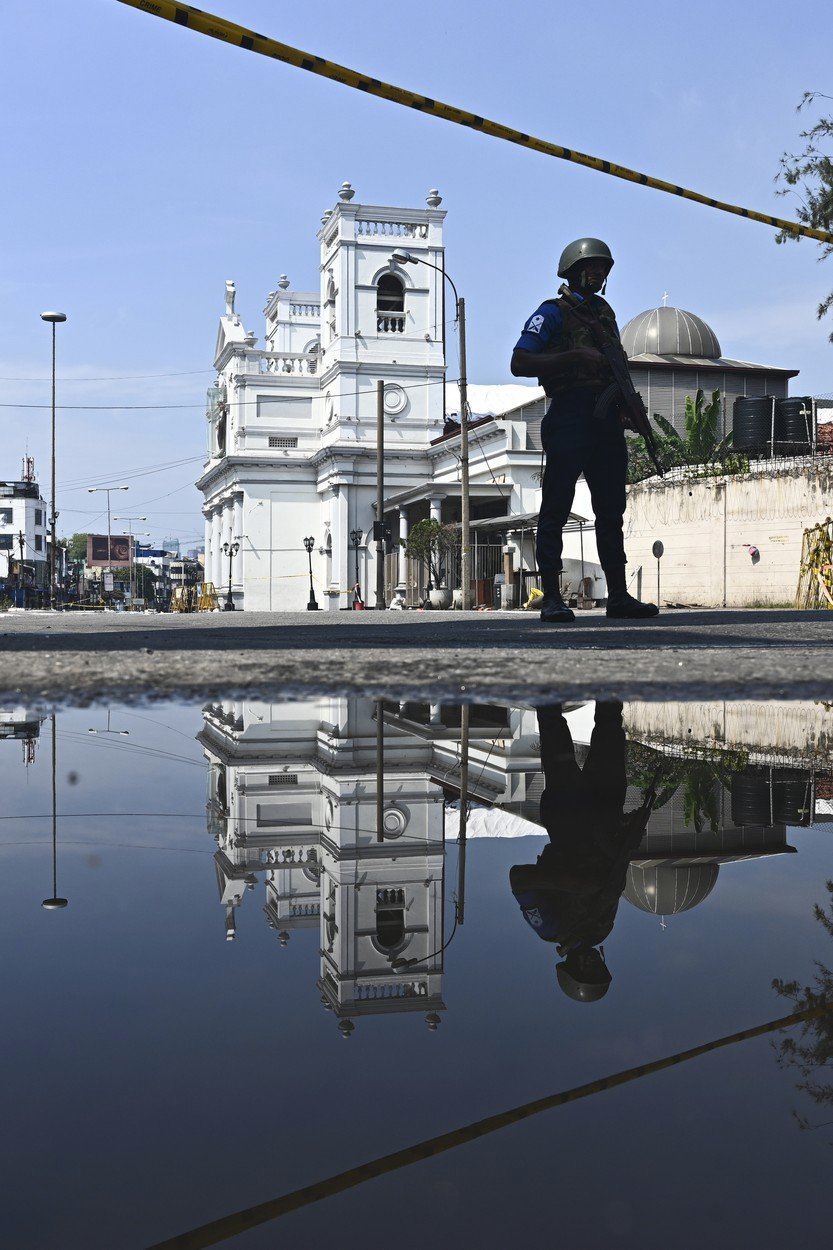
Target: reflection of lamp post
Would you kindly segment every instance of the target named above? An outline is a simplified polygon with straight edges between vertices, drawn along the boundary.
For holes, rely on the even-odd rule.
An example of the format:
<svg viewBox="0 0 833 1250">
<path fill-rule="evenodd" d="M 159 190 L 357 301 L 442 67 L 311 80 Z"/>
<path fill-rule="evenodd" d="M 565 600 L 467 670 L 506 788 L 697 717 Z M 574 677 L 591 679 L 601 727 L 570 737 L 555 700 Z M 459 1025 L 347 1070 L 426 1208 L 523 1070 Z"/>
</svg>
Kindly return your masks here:
<svg viewBox="0 0 833 1250">
<path fill-rule="evenodd" d="M 350 531 L 350 539 L 354 546 L 355 552 L 355 574 L 356 578 L 355 583 L 357 594 L 361 600 L 359 565 L 359 549 L 363 534 L 362 529 L 355 529 Z"/>
<path fill-rule="evenodd" d="M 460 560 L 461 582 L 461 606 L 464 610 L 470 607 L 470 509 L 467 380 L 465 302 L 459 295 L 455 285 L 444 269 L 421 257 L 402 251 L 395 251 L 392 256 L 393 261 L 402 264 L 423 264 L 434 269 L 451 285 L 456 301 L 456 315 L 459 326 L 460 386 L 460 458 L 461 482 L 461 545 Z M 443 328 L 443 343 L 445 343 L 445 322 Z"/>
<path fill-rule="evenodd" d="M 53 710 L 51 719 L 52 763 L 52 842 L 53 892 L 51 897 L 42 901 L 42 908 L 49 910 L 61 909 L 68 907 L 68 899 L 57 896 L 57 826 L 56 803 L 56 718 Z"/>
<path fill-rule="evenodd" d="M 41 319 L 52 324 L 52 334 L 51 447 L 51 502 L 50 523 L 51 539 L 49 569 L 50 593 L 50 608 L 55 609 L 56 557 L 56 380 L 56 324 L 66 322 L 66 313 L 51 311 L 41 313 Z"/>
<path fill-rule="evenodd" d="M 309 569 L 310 597 L 307 606 L 307 610 L 318 610 L 318 605 L 314 593 L 311 555 L 315 545 L 315 541 L 313 537 L 305 537 L 303 543 L 308 555 Z"/>
<path fill-rule="evenodd" d="M 223 611 L 234 611 L 235 609 L 232 592 L 232 563 L 234 556 L 238 553 L 240 545 L 238 541 L 223 542 L 222 549 L 228 556 L 229 560 L 229 570 L 228 591 Z"/>
</svg>

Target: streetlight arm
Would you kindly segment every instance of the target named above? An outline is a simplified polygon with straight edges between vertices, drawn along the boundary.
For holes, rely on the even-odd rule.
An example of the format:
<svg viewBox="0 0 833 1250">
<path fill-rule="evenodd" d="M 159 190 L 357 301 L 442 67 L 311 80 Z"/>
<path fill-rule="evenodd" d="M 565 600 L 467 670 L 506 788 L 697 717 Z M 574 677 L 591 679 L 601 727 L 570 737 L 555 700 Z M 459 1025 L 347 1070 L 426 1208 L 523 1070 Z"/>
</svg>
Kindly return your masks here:
<svg viewBox="0 0 833 1250">
<path fill-rule="evenodd" d="M 399 263 L 405 263 L 422 264 L 432 268 L 443 276 L 449 283 L 454 293 L 455 303 L 459 308 L 459 295 L 456 286 L 450 276 L 445 269 L 421 257 L 417 257 L 410 253 L 394 252 L 391 258 Z"/>
</svg>

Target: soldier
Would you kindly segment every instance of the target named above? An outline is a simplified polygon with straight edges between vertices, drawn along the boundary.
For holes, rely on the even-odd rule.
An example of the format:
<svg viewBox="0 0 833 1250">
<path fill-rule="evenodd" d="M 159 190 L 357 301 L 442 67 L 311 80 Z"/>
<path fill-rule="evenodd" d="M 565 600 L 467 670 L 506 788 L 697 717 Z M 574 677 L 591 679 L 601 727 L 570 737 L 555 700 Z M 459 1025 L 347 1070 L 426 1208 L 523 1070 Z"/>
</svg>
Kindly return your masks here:
<svg viewBox="0 0 833 1250">
<path fill-rule="evenodd" d="M 538 378 L 551 402 L 541 428 L 546 460 L 537 537 L 537 562 L 544 594 L 540 617 L 546 623 L 571 622 L 575 616 L 562 598 L 559 575 L 562 569 L 562 529 L 568 518 L 579 476 L 584 472 L 595 516 L 598 554 L 607 582 L 607 617 L 635 619 L 657 616 L 658 607 L 632 597 L 626 589 L 623 519 L 626 501 L 627 448 L 623 427 L 614 405 L 599 411 L 596 404 L 611 382 L 610 368 L 585 325 L 580 322 L 564 299 L 553 297 L 544 301 L 527 323 L 511 357 L 512 375 Z M 567 245 L 559 261 L 558 276 L 565 279 L 573 295 L 588 303 L 607 334 L 618 343 L 619 334 L 613 310 L 601 295 L 614 262 L 609 247 L 600 239 L 584 238 Z"/>
<path fill-rule="evenodd" d="M 594 729 L 583 769 L 578 766 L 570 730 L 559 704 L 537 710 L 545 784 L 540 806 L 540 819 L 550 838 L 535 865 L 515 865 L 510 870 L 510 885 L 524 918 L 540 939 L 554 944 L 561 959 L 555 968 L 560 989 L 569 997 L 583 1002 L 596 1001 L 606 995 L 611 979 L 601 945 L 612 931 L 631 858 L 643 838 L 656 795 L 652 786 L 640 807 L 625 814 L 627 786 L 626 745 L 621 702 L 596 703 Z"/>
</svg>

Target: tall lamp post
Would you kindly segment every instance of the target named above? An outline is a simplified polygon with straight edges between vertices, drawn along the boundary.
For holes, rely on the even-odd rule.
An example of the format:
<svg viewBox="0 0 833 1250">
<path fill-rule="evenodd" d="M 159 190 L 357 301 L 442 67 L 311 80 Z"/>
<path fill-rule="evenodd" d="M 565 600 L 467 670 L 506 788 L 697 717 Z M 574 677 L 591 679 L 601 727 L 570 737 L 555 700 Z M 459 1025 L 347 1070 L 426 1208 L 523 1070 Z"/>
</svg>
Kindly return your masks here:
<svg viewBox="0 0 833 1250">
<path fill-rule="evenodd" d="M 104 492 L 107 496 L 108 540 L 106 572 L 111 572 L 111 542 L 112 538 L 111 533 L 112 523 L 110 497 L 111 493 L 118 491 L 125 491 L 129 490 L 129 486 L 110 486 L 106 487 L 98 487 L 88 488 L 88 493 Z"/>
<path fill-rule="evenodd" d="M 240 542 L 235 540 L 230 542 L 223 542 L 222 549 L 229 559 L 229 570 L 228 591 L 223 611 L 236 611 L 233 599 L 232 588 L 232 563 L 234 556 L 236 556 L 240 548 Z"/>
<path fill-rule="evenodd" d="M 459 295 L 453 281 L 443 268 L 425 259 L 403 251 L 395 251 L 392 256 L 393 261 L 402 264 L 422 264 L 432 268 L 451 286 L 456 302 L 456 315 L 459 327 L 460 343 L 460 416 L 461 514 L 461 606 L 464 611 L 470 607 L 470 508 L 468 430 L 467 378 L 465 300 Z"/>
<path fill-rule="evenodd" d="M 134 536 L 132 529 L 132 523 L 135 521 L 147 521 L 147 516 L 137 516 L 123 517 L 113 517 L 113 520 L 128 523 L 129 544 L 130 556 L 129 587 L 132 607 L 134 596 L 134 573 L 135 569 Z M 141 532 L 141 535 L 137 532 L 137 536 L 149 536 L 149 532 Z"/>
<path fill-rule="evenodd" d="M 56 325 L 67 320 L 65 312 L 46 311 L 41 314 L 41 319 L 52 325 L 51 418 L 51 501 L 50 524 L 51 539 L 49 569 L 50 593 L 49 591 L 50 608 L 55 609 L 56 581 L 56 521 L 57 517 L 56 506 Z"/>
<path fill-rule="evenodd" d="M 358 528 L 350 531 L 350 539 L 355 551 L 355 585 L 359 598 L 361 598 L 359 564 L 359 551 L 360 545 L 363 535 L 363 531 Z"/>
<path fill-rule="evenodd" d="M 315 541 L 313 537 L 307 537 L 303 539 L 304 546 L 308 555 L 309 567 L 309 573 L 310 595 L 306 610 L 318 610 L 318 605 L 314 593 L 312 566 L 312 552 L 315 545 Z"/>
</svg>

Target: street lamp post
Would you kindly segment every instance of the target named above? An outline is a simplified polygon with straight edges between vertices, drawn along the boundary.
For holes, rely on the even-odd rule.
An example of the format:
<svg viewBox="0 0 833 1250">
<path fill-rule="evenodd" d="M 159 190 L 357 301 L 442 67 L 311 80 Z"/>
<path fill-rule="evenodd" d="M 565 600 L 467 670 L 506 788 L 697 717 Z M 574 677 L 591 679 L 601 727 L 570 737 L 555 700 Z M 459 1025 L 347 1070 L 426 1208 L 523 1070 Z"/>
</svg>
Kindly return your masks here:
<svg viewBox="0 0 833 1250">
<path fill-rule="evenodd" d="M 56 506 L 56 325 L 67 320 L 65 312 L 48 311 L 41 313 L 41 319 L 52 325 L 51 419 L 51 502 L 50 523 L 51 541 L 49 566 L 50 600 L 50 608 L 55 609 L 56 577 L 56 521 L 57 517 Z"/>
<path fill-rule="evenodd" d="M 228 555 L 229 561 L 229 570 L 228 591 L 223 611 L 236 611 L 233 599 L 232 588 L 232 563 L 234 556 L 238 553 L 240 546 L 239 541 L 224 542 L 221 549 Z"/>
<path fill-rule="evenodd" d="M 303 539 L 304 546 L 308 555 L 309 567 L 309 589 L 310 595 L 306 610 L 318 610 L 318 605 L 314 593 L 312 567 L 312 552 L 315 545 L 315 541 L 313 537 L 307 537 Z"/>
<path fill-rule="evenodd" d="M 137 516 L 125 517 L 113 517 L 113 520 L 128 523 L 130 561 L 129 580 L 129 587 L 131 602 L 131 607 L 133 606 L 134 592 L 134 576 L 135 566 L 134 535 L 132 529 L 132 523 L 135 521 L 147 521 L 147 516 Z M 141 536 L 145 536 L 149 536 L 149 532 L 142 532 Z M 141 535 L 137 533 L 137 537 Z"/>
<path fill-rule="evenodd" d="M 107 496 L 108 540 L 106 572 L 111 572 L 111 530 L 112 526 L 110 496 L 114 491 L 125 491 L 129 490 L 129 486 L 99 487 L 88 488 L 88 493 L 104 492 Z"/>
<path fill-rule="evenodd" d="M 392 256 L 393 261 L 402 264 L 423 264 L 436 270 L 451 286 L 456 302 L 456 315 L 459 327 L 460 343 L 460 427 L 461 507 L 461 548 L 460 559 L 461 581 L 461 606 L 464 611 L 470 607 L 470 506 L 467 379 L 465 301 L 459 295 L 453 281 L 443 268 L 425 259 L 403 251 L 395 251 Z"/>
<path fill-rule="evenodd" d="M 360 578 L 359 569 L 359 548 L 363 535 L 363 531 L 358 528 L 350 531 L 350 538 L 355 550 L 355 592 L 361 600 Z"/>
</svg>

